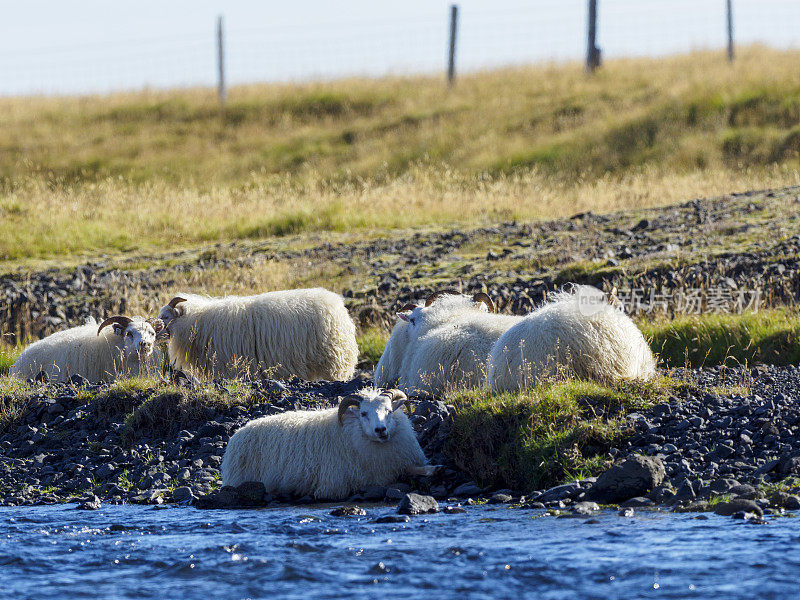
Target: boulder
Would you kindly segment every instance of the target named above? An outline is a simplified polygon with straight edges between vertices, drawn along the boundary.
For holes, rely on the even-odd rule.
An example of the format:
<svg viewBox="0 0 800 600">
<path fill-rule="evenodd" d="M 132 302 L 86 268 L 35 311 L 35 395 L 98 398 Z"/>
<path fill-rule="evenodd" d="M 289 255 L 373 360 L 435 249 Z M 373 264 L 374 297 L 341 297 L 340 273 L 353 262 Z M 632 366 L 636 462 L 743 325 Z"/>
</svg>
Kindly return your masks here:
<svg viewBox="0 0 800 600">
<path fill-rule="evenodd" d="M 759 517 L 763 517 L 763 510 L 757 503 L 752 500 L 736 498 L 727 502 L 721 502 L 713 506 L 715 514 L 723 516 L 730 516 L 739 512 L 754 513 Z"/>
<path fill-rule="evenodd" d="M 439 512 L 439 506 L 437 500 L 431 496 L 423 495 L 413 493 L 408 493 L 401 500 L 398 507 L 398 514 L 403 515 L 415 515 L 433 513 Z"/>
<path fill-rule="evenodd" d="M 598 477 L 593 487 L 587 491 L 587 499 L 603 503 L 621 502 L 631 498 L 645 495 L 654 488 L 662 483 L 665 476 L 665 470 L 662 461 L 656 457 L 647 457 L 634 454 L 621 463 L 615 465 Z"/>
</svg>

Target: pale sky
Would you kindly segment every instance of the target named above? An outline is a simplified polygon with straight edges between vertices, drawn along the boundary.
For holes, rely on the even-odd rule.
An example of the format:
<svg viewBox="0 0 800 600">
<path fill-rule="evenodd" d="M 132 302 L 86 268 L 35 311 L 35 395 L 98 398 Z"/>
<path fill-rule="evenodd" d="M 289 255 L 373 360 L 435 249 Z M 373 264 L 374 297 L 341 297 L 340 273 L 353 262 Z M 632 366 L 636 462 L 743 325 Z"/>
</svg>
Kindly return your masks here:
<svg viewBox="0 0 800 600">
<path fill-rule="evenodd" d="M 215 19 L 224 14 L 228 81 L 238 83 L 445 71 L 449 1 L 439 0 L 359 0 L 287 2 L 244 0 L 109 1 L 105 0 L 57 1 L 29 0 L 3 3 L 0 25 L 0 95 L 73 93 L 215 84 L 216 76 Z M 586 0 L 461 0 L 457 60 L 459 72 L 509 64 L 581 59 L 585 52 Z M 599 0 L 599 45 L 606 57 L 667 54 L 699 48 L 722 48 L 725 43 L 725 0 Z M 800 46 L 800 0 L 733 0 L 735 37 L 741 43 L 761 42 L 777 47 Z"/>
</svg>

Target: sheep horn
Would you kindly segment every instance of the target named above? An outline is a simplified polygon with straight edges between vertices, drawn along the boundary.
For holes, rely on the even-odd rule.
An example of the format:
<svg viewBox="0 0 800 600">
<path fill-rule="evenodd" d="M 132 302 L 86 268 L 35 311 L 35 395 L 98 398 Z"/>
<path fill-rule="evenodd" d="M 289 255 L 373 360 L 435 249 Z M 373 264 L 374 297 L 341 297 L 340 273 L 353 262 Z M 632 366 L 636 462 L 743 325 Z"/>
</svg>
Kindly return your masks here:
<svg viewBox="0 0 800 600">
<path fill-rule="evenodd" d="M 401 307 L 397 312 L 402 312 L 411 311 L 418 307 L 417 306 L 417 305 L 413 303 L 407 303 Z"/>
<path fill-rule="evenodd" d="M 404 403 L 408 408 L 408 403 L 409 401 L 405 393 L 398 389 L 390 389 L 383 392 L 383 395 L 388 396 L 392 404 L 392 411 L 399 409 Z"/>
<path fill-rule="evenodd" d="M 338 419 L 340 426 L 343 425 L 343 419 L 346 412 L 351 406 L 359 406 L 361 401 L 361 396 L 353 394 L 346 397 L 339 403 L 338 410 Z"/>
<path fill-rule="evenodd" d="M 155 331 L 156 335 L 156 340 L 159 341 L 169 339 L 170 335 L 168 330 L 165 325 L 163 320 L 159 318 L 152 318 L 147 320 L 153 327 Z"/>
<path fill-rule="evenodd" d="M 484 303 L 488 308 L 490 313 L 494 313 L 496 309 L 494 304 L 491 298 L 485 292 L 479 292 L 474 294 L 472 298 L 474 302 L 479 303 Z"/>
<path fill-rule="evenodd" d="M 426 307 L 431 305 L 438 298 L 443 295 L 457 295 L 460 293 L 456 290 L 452 289 L 445 289 L 443 290 L 439 290 L 431 294 L 426 298 L 425 305 Z"/>
<path fill-rule="evenodd" d="M 97 334 L 99 336 L 102 329 L 109 325 L 118 324 L 123 330 L 131 324 L 133 320 L 126 316 L 117 316 L 113 316 L 107 319 L 101 323 L 98 329 Z"/>
<path fill-rule="evenodd" d="M 174 309 L 177 305 L 178 304 L 182 302 L 186 302 L 186 299 L 178 296 L 172 298 L 168 304 L 168 306 Z"/>
</svg>

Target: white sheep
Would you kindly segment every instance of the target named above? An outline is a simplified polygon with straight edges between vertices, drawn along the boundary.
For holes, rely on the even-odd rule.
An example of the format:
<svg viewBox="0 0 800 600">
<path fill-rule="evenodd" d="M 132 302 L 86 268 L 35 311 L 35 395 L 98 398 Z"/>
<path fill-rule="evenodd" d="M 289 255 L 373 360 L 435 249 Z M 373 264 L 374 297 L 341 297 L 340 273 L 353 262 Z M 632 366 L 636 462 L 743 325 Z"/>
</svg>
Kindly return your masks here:
<svg viewBox="0 0 800 600">
<path fill-rule="evenodd" d="M 79 375 L 92 382 L 109 381 L 122 377 L 159 373 L 162 363 L 162 355 L 155 342 L 165 337 L 164 323 L 157 319 L 149 320 L 139 317 L 114 316 L 103 321 L 100 325 L 92 318 L 84 325 L 57 332 L 31 344 L 22 352 L 10 369 L 11 376 L 23 379 L 35 377 L 42 371 L 46 373 L 50 381 L 65 381 L 74 375 Z"/>
<path fill-rule="evenodd" d="M 442 291 L 428 296 L 424 306 L 407 305 L 398 313 L 399 321 L 395 326 L 375 372 L 375 385 L 384 386 L 395 384 L 408 394 L 443 395 L 448 389 L 480 387 L 485 383 L 487 358 L 494 343 L 510 327 L 519 321 L 522 317 L 494 314 L 494 306 L 488 295 L 480 292 L 471 297 L 462 295 L 454 291 Z"/>
<path fill-rule="evenodd" d="M 252 296 L 233 296 L 214 298 L 192 294 L 179 294 L 161 309 L 159 317 L 164 321 L 170 334 L 168 350 L 173 366 L 182 369 L 194 369 L 213 377 L 266 376 L 285 378 L 295 376 L 307 380 L 345 380 L 352 377 L 358 357 L 355 327 L 341 296 L 321 288 L 269 292 Z"/>
<path fill-rule="evenodd" d="M 370 485 L 384 486 L 394 482 L 404 474 L 430 475 L 435 468 L 428 465 L 409 420 L 401 408 L 408 398 L 398 390 L 383 390 L 367 388 L 342 400 L 337 408 L 313 411 L 294 411 L 260 418 L 249 422 L 232 436 L 227 445 L 221 466 L 223 484 L 234 486 L 250 481 L 261 481 L 269 492 L 302 496 L 310 495 L 318 499 L 341 500 Z"/>
<path fill-rule="evenodd" d="M 589 286 L 574 286 L 572 291 L 555 294 L 550 301 L 537 309 L 510 328 L 497 341 L 490 352 L 487 382 L 492 391 L 520 390 L 545 377 L 563 374 L 602 381 L 648 379 L 655 374 L 655 358 L 641 332 L 627 315 L 607 302 L 602 292 Z"/>
</svg>

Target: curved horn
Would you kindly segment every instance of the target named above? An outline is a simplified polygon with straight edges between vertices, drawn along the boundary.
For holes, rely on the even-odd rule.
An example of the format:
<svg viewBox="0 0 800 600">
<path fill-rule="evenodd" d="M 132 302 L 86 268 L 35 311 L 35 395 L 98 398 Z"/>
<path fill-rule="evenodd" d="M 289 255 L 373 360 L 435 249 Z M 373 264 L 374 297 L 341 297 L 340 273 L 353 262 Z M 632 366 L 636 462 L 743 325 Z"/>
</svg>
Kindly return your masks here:
<svg viewBox="0 0 800 600">
<path fill-rule="evenodd" d="M 345 412 L 352 406 L 359 406 L 361 401 L 361 396 L 355 394 L 351 394 L 340 401 L 338 408 L 338 421 L 340 425 L 343 425 L 343 420 Z"/>
<path fill-rule="evenodd" d="M 492 300 L 489 295 L 483 292 L 479 292 L 474 294 L 472 298 L 474 302 L 479 303 L 484 303 L 488 308 L 490 313 L 494 313 L 496 309 L 494 304 Z"/>
<path fill-rule="evenodd" d="M 454 289 L 446 289 L 442 290 L 439 290 L 431 294 L 426 298 L 425 305 L 426 307 L 431 305 L 438 298 L 443 295 L 459 295 L 458 291 Z"/>
<path fill-rule="evenodd" d="M 396 311 L 397 312 L 404 312 L 413 310 L 418 307 L 417 306 L 416 304 L 412 303 L 406 303 L 406 304 Z"/>
<path fill-rule="evenodd" d="M 113 316 L 107 319 L 101 323 L 98 329 L 97 333 L 98 337 L 102 329 L 109 325 L 117 324 L 124 329 L 128 327 L 132 323 L 132 319 L 126 316 L 116 315 L 118 316 Z"/>
<path fill-rule="evenodd" d="M 382 395 L 388 396 L 392 404 L 392 411 L 399 409 L 401 405 L 405 404 L 407 407 L 409 401 L 405 393 L 398 389 L 389 389 L 382 392 Z"/>
<path fill-rule="evenodd" d="M 186 299 L 178 296 L 176 296 L 172 298 L 168 304 L 168 306 L 174 309 L 177 305 L 178 304 L 182 302 L 186 302 Z"/>
</svg>

